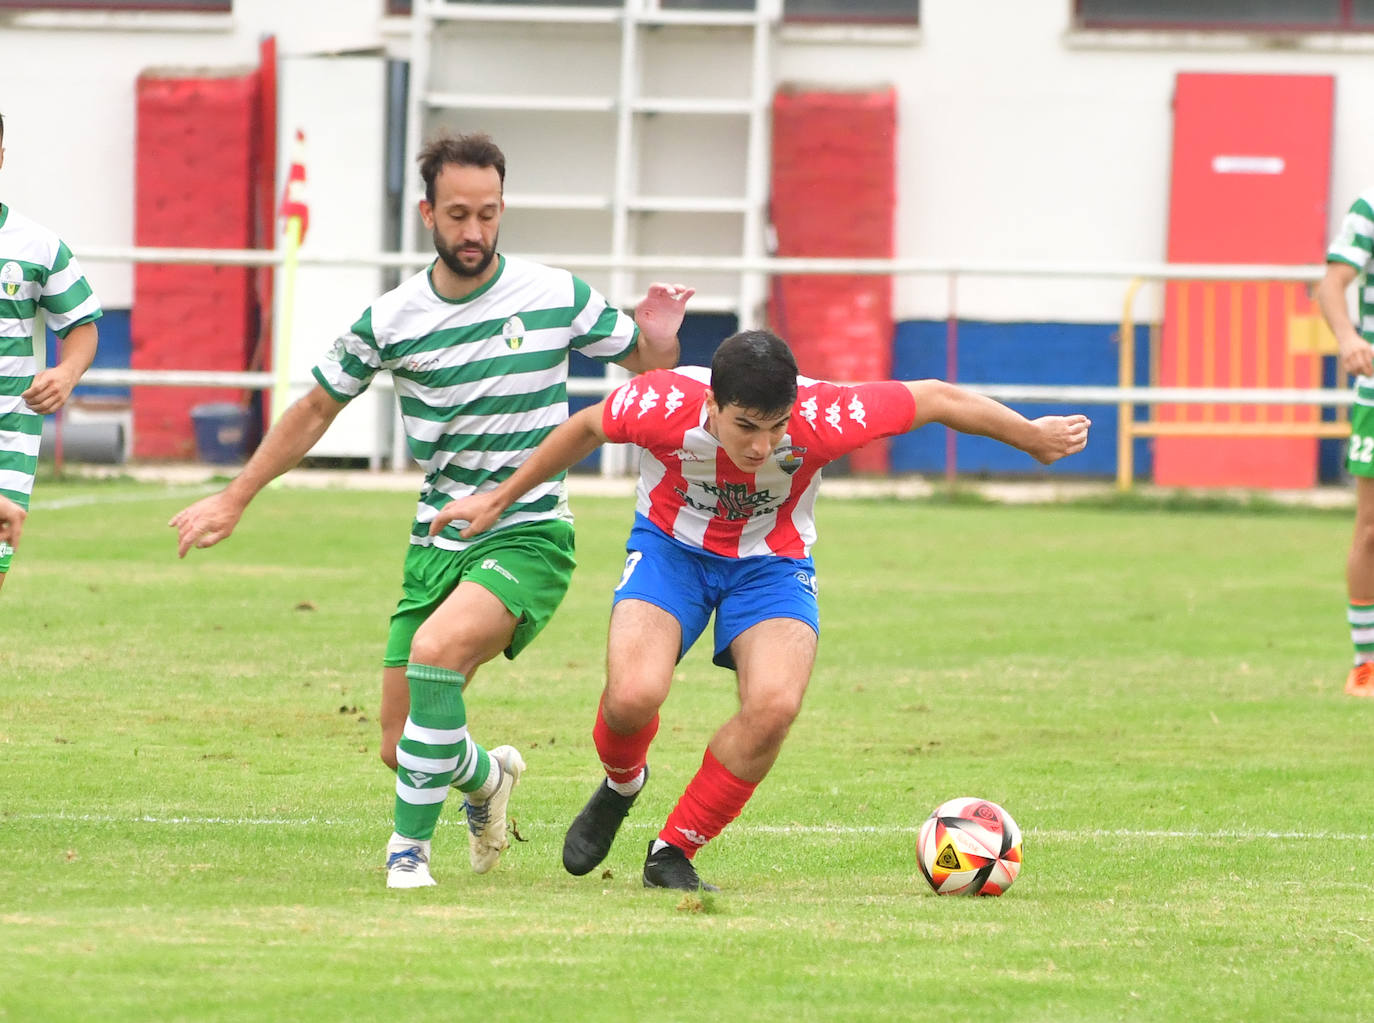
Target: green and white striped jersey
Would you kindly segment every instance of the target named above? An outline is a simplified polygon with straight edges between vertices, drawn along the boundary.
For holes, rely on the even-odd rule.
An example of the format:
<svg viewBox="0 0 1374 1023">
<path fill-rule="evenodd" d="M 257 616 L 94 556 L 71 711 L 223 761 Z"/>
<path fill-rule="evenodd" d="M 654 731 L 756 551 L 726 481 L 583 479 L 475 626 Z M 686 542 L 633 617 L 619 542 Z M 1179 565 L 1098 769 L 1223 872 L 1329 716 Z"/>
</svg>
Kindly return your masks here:
<svg viewBox="0 0 1374 1023">
<path fill-rule="evenodd" d="M 47 325 L 61 338 L 75 326 L 100 318 L 102 310 L 71 251 L 53 232 L 0 204 L 0 493 L 27 507 L 32 488 L 44 418 L 30 410 L 20 396 L 30 385 L 37 369 L 33 334 L 36 313 L 40 307 L 45 311 Z"/>
<path fill-rule="evenodd" d="M 1370 279 L 1370 267 L 1374 259 L 1374 187 L 1370 187 L 1357 196 L 1344 217 L 1336 237 L 1330 243 L 1326 256 L 1328 262 L 1336 261 L 1349 264 L 1360 272 L 1357 328 L 1366 340 L 1374 344 L 1374 286 Z"/>
<path fill-rule="evenodd" d="M 447 501 L 492 488 L 509 476 L 567 415 L 568 354 L 571 348 L 605 363 L 625 359 L 637 345 L 638 329 L 632 319 L 571 273 L 514 257 L 499 256 L 497 272 L 483 287 L 460 301 L 446 300 L 434 291 L 428 267 L 376 300 L 313 370 L 314 377 L 334 398 L 345 402 L 363 392 L 380 369 L 391 371 L 410 451 L 426 473 L 409 542 L 458 550 L 468 545 L 454 525 L 432 539 L 427 525 Z M 557 518 L 571 521 L 563 476 L 537 486 L 510 507 L 495 528 Z"/>
</svg>

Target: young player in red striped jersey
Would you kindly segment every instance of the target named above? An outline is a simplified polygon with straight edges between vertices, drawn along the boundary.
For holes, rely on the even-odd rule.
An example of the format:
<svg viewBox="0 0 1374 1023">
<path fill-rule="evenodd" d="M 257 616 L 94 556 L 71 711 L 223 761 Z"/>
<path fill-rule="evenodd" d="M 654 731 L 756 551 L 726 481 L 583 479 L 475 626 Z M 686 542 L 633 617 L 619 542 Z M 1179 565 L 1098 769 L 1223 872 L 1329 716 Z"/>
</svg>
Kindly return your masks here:
<svg viewBox="0 0 1374 1023">
<path fill-rule="evenodd" d="M 706 890 L 692 863 L 693 856 L 737 816 L 772 765 L 801 706 L 814 660 L 819 629 L 816 576 L 809 550 L 816 537 L 813 509 L 822 467 L 867 442 L 933 423 L 1007 442 L 1047 465 L 1085 447 L 1090 421 L 1082 415 L 1027 418 L 989 398 L 938 380 L 874 382 L 847 386 L 801 377 L 786 342 L 767 331 L 751 329 L 722 341 L 708 371 L 691 367 L 643 373 L 557 428 L 516 472 L 499 486 L 450 503 L 439 511 L 431 530 L 465 519 L 464 537 L 490 529 L 524 491 L 576 464 L 604 442 L 630 442 L 642 448 L 635 518 L 624 573 L 615 592 L 608 644 L 608 675 L 592 734 L 607 777 L 570 827 L 563 850 L 564 867 L 576 876 L 588 873 L 605 858 L 620 824 L 648 778 L 647 755 L 677 663 L 715 615 L 714 662 L 737 672 L 740 709 L 710 739 L 702 765 L 648 849 L 643 876 L 646 887 Z"/>
</svg>

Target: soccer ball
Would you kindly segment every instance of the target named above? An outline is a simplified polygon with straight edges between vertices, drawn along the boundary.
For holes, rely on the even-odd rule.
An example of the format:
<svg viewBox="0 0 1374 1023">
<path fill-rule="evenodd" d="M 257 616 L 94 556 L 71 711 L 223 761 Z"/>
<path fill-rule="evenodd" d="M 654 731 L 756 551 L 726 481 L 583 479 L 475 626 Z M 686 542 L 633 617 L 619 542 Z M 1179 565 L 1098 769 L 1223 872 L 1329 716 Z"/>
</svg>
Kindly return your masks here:
<svg viewBox="0 0 1374 1023">
<path fill-rule="evenodd" d="M 998 804 L 977 797 L 960 797 L 939 804 L 919 829 L 916 848 L 916 858 L 922 874 L 935 892 L 942 895 L 1001 895 L 1015 881 L 1022 864 L 1021 832 L 1012 817 Z"/>
</svg>

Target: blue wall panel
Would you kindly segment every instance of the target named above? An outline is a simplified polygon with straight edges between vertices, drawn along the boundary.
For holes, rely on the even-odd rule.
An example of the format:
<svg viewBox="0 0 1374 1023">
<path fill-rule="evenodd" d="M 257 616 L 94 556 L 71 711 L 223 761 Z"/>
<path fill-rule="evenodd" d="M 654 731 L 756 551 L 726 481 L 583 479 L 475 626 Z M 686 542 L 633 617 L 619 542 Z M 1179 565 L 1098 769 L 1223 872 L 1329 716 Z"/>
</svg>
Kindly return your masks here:
<svg viewBox="0 0 1374 1023">
<path fill-rule="evenodd" d="M 99 339 L 93 368 L 126 370 L 130 368 L 131 354 L 130 310 L 105 310 L 103 315 L 96 323 Z M 74 397 L 128 399 L 131 388 L 84 385 L 78 385 L 74 392 Z M 46 366 L 55 365 L 58 357 L 58 341 L 50 329 L 47 333 Z"/>
<path fill-rule="evenodd" d="M 968 384 L 1115 385 L 1118 379 L 1116 326 L 1103 324 L 1001 323 L 962 321 L 958 323 L 958 382 Z M 955 465 L 960 474 L 1115 476 L 1117 435 L 1116 408 L 1110 405 L 1011 404 L 1031 419 L 1040 415 L 1084 412 L 1094 420 L 1087 450 L 1050 467 L 1041 466 L 1025 454 L 986 438 L 957 436 Z M 900 379 L 945 378 L 947 324 L 943 321 L 908 321 L 899 324 L 894 342 L 894 377 Z M 932 425 L 892 441 L 893 472 L 943 473 L 946 465 L 946 429 Z M 1137 380 L 1148 380 L 1147 327 L 1137 327 Z M 1136 475 L 1147 476 L 1150 470 L 1149 440 L 1135 441 Z"/>
</svg>

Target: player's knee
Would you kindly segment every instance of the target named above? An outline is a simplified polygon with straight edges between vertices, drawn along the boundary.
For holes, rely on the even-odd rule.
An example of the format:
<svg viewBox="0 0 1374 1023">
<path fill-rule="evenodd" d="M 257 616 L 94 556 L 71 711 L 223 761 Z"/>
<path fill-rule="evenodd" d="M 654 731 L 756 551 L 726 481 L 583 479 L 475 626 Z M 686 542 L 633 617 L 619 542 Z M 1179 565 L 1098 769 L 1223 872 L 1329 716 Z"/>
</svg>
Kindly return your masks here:
<svg viewBox="0 0 1374 1023">
<path fill-rule="evenodd" d="M 440 629 L 422 627 L 413 637 L 410 650 L 410 662 L 449 669 L 463 672 L 481 658 L 474 653 L 474 640 L 460 632 L 445 635 Z"/>
<path fill-rule="evenodd" d="M 412 639 L 409 656 L 409 662 L 440 667 L 448 657 L 452 642 L 445 643 L 440 635 L 432 630 L 426 630 L 422 628 Z"/>
<path fill-rule="evenodd" d="M 749 721 L 751 732 L 772 745 L 780 744 L 799 714 L 801 707 L 801 695 L 782 692 L 775 692 L 751 701 L 744 711 Z"/>
<path fill-rule="evenodd" d="M 1352 545 L 1357 554 L 1367 557 L 1374 558 L 1374 516 L 1366 518 L 1362 516 L 1356 520 Z"/>
<path fill-rule="evenodd" d="M 619 734 L 633 734 L 651 722 L 660 709 L 664 695 L 657 687 L 642 685 L 623 685 L 607 689 L 602 702 L 602 714 L 608 726 Z"/>
</svg>

